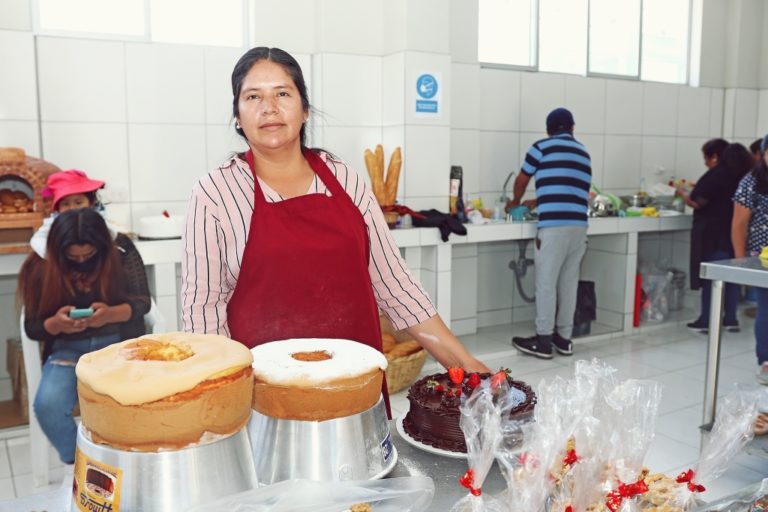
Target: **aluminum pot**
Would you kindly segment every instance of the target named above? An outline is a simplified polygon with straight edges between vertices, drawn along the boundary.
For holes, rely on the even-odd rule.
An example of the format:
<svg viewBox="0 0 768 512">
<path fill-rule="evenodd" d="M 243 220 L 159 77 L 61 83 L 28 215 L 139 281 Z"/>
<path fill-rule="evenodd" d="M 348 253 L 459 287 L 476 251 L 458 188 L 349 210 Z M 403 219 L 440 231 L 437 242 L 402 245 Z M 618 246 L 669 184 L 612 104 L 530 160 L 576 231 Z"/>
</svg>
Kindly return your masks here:
<svg viewBox="0 0 768 512">
<path fill-rule="evenodd" d="M 214 501 L 224 496 L 250 490 L 258 486 L 248 435 L 245 427 L 235 434 L 208 443 L 173 451 L 149 452 L 134 452 L 119 450 L 92 442 L 81 424 L 78 431 L 71 507 L 71 511 L 116 510 L 123 512 L 166 512 L 172 510 L 185 510 Z"/>
<path fill-rule="evenodd" d="M 634 195 L 621 196 L 622 201 L 628 206 L 633 207 L 645 207 L 649 205 L 650 201 L 650 196 L 643 194 L 632 194 Z"/>
<path fill-rule="evenodd" d="M 257 474 L 261 485 L 297 478 L 324 481 L 358 480 L 382 478 L 394 468 L 397 460 L 397 453 L 391 439 L 384 402 L 381 398 L 372 408 L 354 415 L 323 421 L 303 421 L 272 418 L 253 411 L 248 426 Z"/>
</svg>

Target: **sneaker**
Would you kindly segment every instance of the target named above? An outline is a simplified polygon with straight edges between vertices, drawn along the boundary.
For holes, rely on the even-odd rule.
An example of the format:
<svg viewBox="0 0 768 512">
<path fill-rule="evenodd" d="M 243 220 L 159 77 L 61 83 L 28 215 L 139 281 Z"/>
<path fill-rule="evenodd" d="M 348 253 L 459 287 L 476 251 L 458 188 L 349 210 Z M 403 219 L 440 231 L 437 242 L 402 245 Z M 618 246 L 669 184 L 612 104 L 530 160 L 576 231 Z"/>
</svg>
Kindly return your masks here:
<svg viewBox="0 0 768 512">
<path fill-rule="evenodd" d="M 687 328 L 695 332 L 707 334 L 708 332 L 708 327 L 709 327 L 708 323 L 701 319 L 698 319 L 692 322 L 686 324 Z"/>
<path fill-rule="evenodd" d="M 564 338 L 555 332 L 552 337 L 552 343 L 556 351 L 560 354 L 569 356 L 573 354 L 573 344 L 571 340 Z"/>
<path fill-rule="evenodd" d="M 763 363 L 758 370 L 756 376 L 758 383 L 764 385 L 768 385 L 768 363 Z"/>
<path fill-rule="evenodd" d="M 546 337 L 535 335 L 527 338 L 519 337 L 512 337 L 512 345 L 523 353 L 529 354 L 542 359 L 551 359 L 553 358 L 551 337 Z"/>
<path fill-rule="evenodd" d="M 724 321 L 722 326 L 724 330 L 730 333 L 739 333 L 740 331 L 740 327 L 738 323 L 738 321 L 734 322 L 726 322 Z"/>
</svg>

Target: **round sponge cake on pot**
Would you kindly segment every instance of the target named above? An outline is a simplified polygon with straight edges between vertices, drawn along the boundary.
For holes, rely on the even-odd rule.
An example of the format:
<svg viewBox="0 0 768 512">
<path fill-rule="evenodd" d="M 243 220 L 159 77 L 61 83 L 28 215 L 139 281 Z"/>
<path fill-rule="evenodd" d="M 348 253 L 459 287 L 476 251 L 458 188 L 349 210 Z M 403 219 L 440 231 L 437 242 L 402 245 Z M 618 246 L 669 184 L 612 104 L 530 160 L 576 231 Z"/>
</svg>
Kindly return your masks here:
<svg viewBox="0 0 768 512">
<path fill-rule="evenodd" d="M 106 444 L 119 449 L 141 451 L 156 451 L 160 449 L 178 449 L 201 441 L 204 434 L 230 435 L 240 430 L 248 422 L 253 387 L 252 358 L 248 348 L 224 336 L 175 332 L 163 334 L 153 334 L 114 344 L 81 357 L 76 367 L 82 421 L 94 442 Z"/>
<path fill-rule="evenodd" d="M 277 340 L 252 348 L 254 378 L 253 409 L 266 416 L 283 419 L 310 421 L 323 421 L 357 414 L 372 408 L 380 399 L 383 379 L 387 364 L 385 356 L 376 349 L 355 341 L 339 339 L 308 339 Z"/>
</svg>

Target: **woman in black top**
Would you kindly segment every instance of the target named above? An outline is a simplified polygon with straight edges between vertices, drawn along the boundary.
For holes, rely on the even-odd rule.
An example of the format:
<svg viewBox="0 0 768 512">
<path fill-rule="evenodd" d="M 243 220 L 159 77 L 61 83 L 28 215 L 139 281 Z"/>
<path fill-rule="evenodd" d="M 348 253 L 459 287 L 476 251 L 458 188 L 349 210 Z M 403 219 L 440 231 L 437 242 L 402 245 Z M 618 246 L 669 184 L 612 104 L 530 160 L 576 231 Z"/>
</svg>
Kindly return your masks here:
<svg viewBox="0 0 768 512">
<path fill-rule="evenodd" d="M 31 338 L 45 343 L 41 382 L 34 400 L 34 409 L 40 425 L 64 463 L 73 463 L 76 441 L 76 427 L 71 412 L 77 401 L 75 366 L 81 356 L 119 341 L 145 334 L 143 318 L 150 308 L 150 297 L 143 263 L 137 249 L 125 235 L 119 234 L 114 241 L 102 216 L 94 210 L 86 208 L 63 212 L 53 223 L 47 239 L 46 260 L 32 252 L 23 265 L 19 277 L 19 296 L 24 305 L 26 334 Z M 92 308 L 92 315 L 81 318 L 71 318 L 70 310 Z"/>
<path fill-rule="evenodd" d="M 701 289 L 701 311 L 699 317 L 687 325 L 690 329 L 700 332 L 708 332 L 711 295 L 711 281 L 699 278 L 699 263 L 733 258 L 733 250 L 731 242 L 731 221 L 733 214 L 732 198 L 741 179 L 752 167 L 752 158 L 748 150 L 741 144 L 729 144 L 722 139 L 713 139 L 702 147 L 705 162 L 710 169 L 699 179 L 689 196 L 684 196 L 685 202 L 695 210 L 691 234 L 691 250 L 690 263 L 691 289 Z M 739 295 L 739 286 L 732 284 L 726 284 L 725 291 L 723 327 L 730 332 L 738 332 L 737 308 Z"/>
</svg>

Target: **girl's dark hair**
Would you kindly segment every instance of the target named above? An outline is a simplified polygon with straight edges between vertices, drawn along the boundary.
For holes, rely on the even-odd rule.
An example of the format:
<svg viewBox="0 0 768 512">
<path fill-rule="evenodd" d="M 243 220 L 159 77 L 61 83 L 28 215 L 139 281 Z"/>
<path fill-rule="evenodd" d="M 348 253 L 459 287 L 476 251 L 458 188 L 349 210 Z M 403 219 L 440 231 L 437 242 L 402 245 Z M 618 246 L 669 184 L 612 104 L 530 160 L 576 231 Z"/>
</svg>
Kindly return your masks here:
<svg viewBox="0 0 768 512">
<path fill-rule="evenodd" d="M 704 156 L 708 158 L 715 156 L 717 156 L 719 160 L 722 160 L 723 152 L 729 144 L 727 141 L 721 138 L 716 138 L 710 140 L 703 144 L 701 150 Z"/>
<path fill-rule="evenodd" d="M 766 135 L 761 144 L 761 156 L 760 163 L 752 171 L 756 181 L 755 190 L 758 194 L 768 195 L 768 166 L 765 161 L 766 150 L 768 150 L 768 135 Z"/>
<path fill-rule="evenodd" d="M 54 220 L 47 238 L 46 259 L 42 259 L 33 252 L 25 261 L 19 275 L 19 299 L 24 304 L 26 317 L 30 319 L 44 319 L 53 315 L 62 306 L 72 304 L 78 283 L 91 287 L 97 300 L 110 304 L 122 303 L 125 299 L 125 293 L 121 286 L 121 265 L 115 244 L 102 216 L 91 208 L 83 208 L 63 212 Z M 90 274 L 84 275 L 73 271 L 67 264 L 66 249 L 75 244 L 87 244 L 93 246 L 97 251 L 93 258 L 98 258 L 96 267 Z"/>
<path fill-rule="evenodd" d="M 301 97 L 303 110 L 308 113 L 310 109 L 310 105 L 306 86 L 302 72 L 298 63 L 290 54 L 279 48 L 257 47 L 249 50 L 241 57 L 234 67 L 231 78 L 233 97 L 233 116 L 236 120 L 239 115 L 239 99 L 244 79 L 254 64 L 262 60 L 268 60 L 281 66 L 292 79 Z M 300 142 L 302 147 L 306 147 L 306 122 L 300 129 Z M 244 131 L 236 126 L 236 132 L 247 141 Z"/>
<path fill-rule="evenodd" d="M 754 165 L 753 157 L 746 147 L 739 143 L 731 143 L 722 151 L 721 163 L 727 168 L 729 176 L 737 180 L 741 180 L 752 168 Z"/>
</svg>

